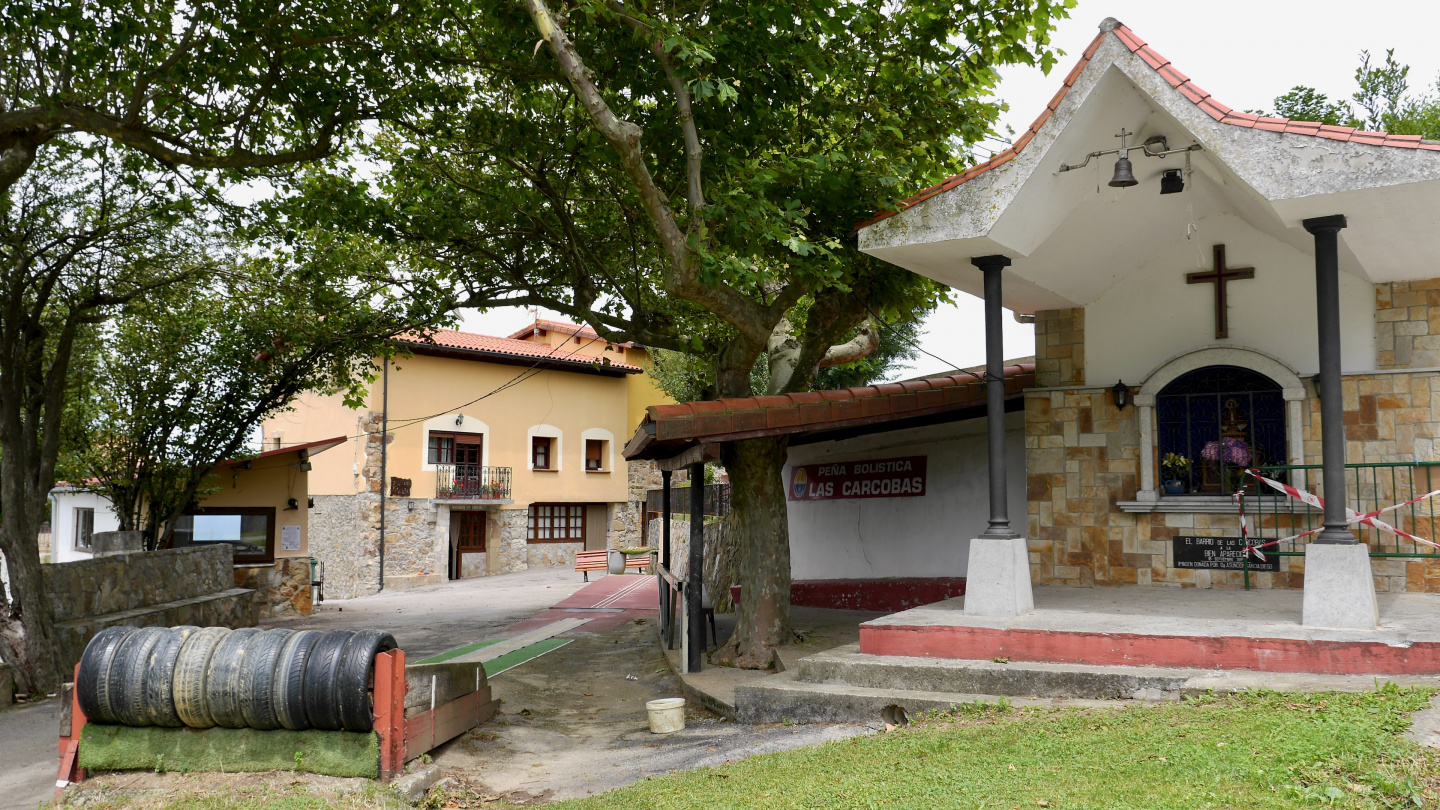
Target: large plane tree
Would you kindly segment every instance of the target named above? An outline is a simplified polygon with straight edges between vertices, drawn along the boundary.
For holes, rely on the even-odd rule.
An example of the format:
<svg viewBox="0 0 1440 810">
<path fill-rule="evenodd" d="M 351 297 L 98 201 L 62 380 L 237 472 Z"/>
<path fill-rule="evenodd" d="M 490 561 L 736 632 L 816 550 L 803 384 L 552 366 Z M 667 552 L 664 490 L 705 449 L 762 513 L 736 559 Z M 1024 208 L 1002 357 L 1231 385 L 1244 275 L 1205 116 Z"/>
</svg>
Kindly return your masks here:
<svg viewBox="0 0 1440 810">
<path fill-rule="evenodd" d="M 422 115 L 387 129 L 375 148 L 382 171 L 374 186 L 315 176 L 308 185 L 309 216 L 335 218 L 407 244 L 415 264 L 451 287 L 464 306 L 542 305 L 591 324 L 603 337 L 696 354 L 711 367 L 711 397 L 749 396 L 756 361 L 766 360 L 768 394 L 806 390 L 822 366 L 853 361 L 875 350 L 875 330 L 890 321 L 918 318 L 944 294 L 936 285 L 860 254 L 853 239 L 854 223 L 968 164 L 972 146 L 991 133 L 1002 106 L 993 97 L 999 66 L 1018 63 L 1052 66 L 1049 32 L 1069 0 L 746 0 L 742 2 L 619 0 L 517 0 L 458 10 L 440 40 L 454 47 L 442 60 L 453 69 Z M 787 445 L 782 438 L 728 443 L 722 459 L 731 477 L 744 591 L 735 637 L 719 657 L 741 667 L 766 667 L 789 638 L 789 553 L 781 470 Z"/>
</svg>

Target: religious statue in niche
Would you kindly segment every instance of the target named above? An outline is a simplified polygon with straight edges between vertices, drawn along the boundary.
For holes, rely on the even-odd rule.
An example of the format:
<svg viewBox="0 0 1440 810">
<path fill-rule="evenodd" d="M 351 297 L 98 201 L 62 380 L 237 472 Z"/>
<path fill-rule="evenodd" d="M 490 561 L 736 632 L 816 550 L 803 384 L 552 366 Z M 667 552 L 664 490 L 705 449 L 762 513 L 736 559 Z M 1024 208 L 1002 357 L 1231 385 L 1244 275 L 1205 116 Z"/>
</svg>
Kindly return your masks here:
<svg viewBox="0 0 1440 810">
<path fill-rule="evenodd" d="M 1255 458 L 1248 441 L 1248 417 L 1241 413 L 1239 400 L 1229 397 L 1224 403 L 1224 413 L 1221 423 L 1221 435 L 1219 439 L 1208 442 L 1201 451 L 1201 457 L 1207 462 L 1203 469 L 1203 487 L 1208 490 L 1213 489 L 1232 492 L 1244 486 L 1244 471 Z"/>
</svg>

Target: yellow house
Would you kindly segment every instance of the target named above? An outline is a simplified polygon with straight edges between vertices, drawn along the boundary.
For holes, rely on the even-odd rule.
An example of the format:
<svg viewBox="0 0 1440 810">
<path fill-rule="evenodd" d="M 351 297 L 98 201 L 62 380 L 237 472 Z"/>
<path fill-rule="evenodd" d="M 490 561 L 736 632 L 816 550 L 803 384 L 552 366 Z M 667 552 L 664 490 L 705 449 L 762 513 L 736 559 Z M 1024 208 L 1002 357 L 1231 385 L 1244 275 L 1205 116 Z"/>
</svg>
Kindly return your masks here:
<svg viewBox="0 0 1440 810">
<path fill-rule="evenodd" d="M 539 320 L 505 338 L 441 329 L 403 342 L 410 355 L 394 360 L 370 388 L 362 409 L 348 409 L 337 396 L 304 395 L 292 410 L 264 424 L 265 447 L 285 447 L 344 432 L 348 446 L 315 459 L 310 476 L 309 552 L 325 564 L 326 596 L 343 597 L 548 565 L 573 565 L 576 550 L 639 545 L 640 513 L 647 488 L 659 482 L 649 462 L 627 463 L 619 451 L 648 406 L 670 401 L 644 372 L 649 357 L 643 346 L 607 343 L 588 327 Z"/>
</svg>

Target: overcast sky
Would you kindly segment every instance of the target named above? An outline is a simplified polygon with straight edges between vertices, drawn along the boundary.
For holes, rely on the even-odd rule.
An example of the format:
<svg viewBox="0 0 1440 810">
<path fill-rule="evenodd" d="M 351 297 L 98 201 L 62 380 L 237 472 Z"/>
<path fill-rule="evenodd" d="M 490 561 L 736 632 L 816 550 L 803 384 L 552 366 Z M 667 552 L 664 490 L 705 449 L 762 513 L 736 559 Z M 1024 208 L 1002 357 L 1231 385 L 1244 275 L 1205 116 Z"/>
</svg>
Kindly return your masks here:
<svg viewBox="0 0 1440 810">
<path fill-rule="evenodd" d="M 1440 51 L 1433 43 L 1440 26 L 1440 0 L 1373 0 L 1364 4 L 1346 0 L 1209 0 L 1199 3 L 1177 3 L 1154 0 L 1081 0 L 1069 19 L 1060 23 L 1054 43 L 1067 53 L 1048 77 L 1037 69 L 1015 68 L 1005 71 L 998 93 L 1011 106 L 1000 122 L 1018 132 L 1027 128 L 1058 89 L 1061 80 L 1097 32 L 1099 23 L 1109 15 L 1117 18 L 1218 100 L 1236 109 L 1270 109 L 1274 98 L 1297 84 L 1313 86 L 1335 98 L 1347 98 L 1354 90 L 1354 71 L 1364 48 L 1382 57 L 1387 48 L 1395 48 L 1397 61 L 1411 65 L 1411 91 L 1434 91 L 1440 67 Z M 982 302 L 961 292 L 958 304 L 935 311 L 926 321 L 921 347 L 936 357 L 920 356 L 912 366 L 893 375 L 896 379 L 984 362 Z M 505 335 L 530 321 L 527 310 L 496 310 L 486 314 L 466 313 L 464 330 Z M 1033 329 L 1006 317 L 1006 357 L 1033 354 Z"/>
</svg>

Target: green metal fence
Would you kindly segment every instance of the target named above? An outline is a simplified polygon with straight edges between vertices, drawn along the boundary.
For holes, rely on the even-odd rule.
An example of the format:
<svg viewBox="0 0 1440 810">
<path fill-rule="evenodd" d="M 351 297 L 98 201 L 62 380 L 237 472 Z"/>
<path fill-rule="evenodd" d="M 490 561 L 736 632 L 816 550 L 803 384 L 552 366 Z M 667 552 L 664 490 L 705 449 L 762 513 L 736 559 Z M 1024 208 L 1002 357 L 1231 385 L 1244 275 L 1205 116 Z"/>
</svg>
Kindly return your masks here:
<svg viewBox="0 0 1440 810">
<path fill-rule="evenodd" d="M 1348 508 L 1364 513 L 1403 502 L 1440 488 L 1440 462 L 1384 462 L 1347 464 L 1345 497 Z M 1253 545 L 1262 547 L 1265 555 L 1290 556 L 1303 555 L 1307 537 L 1266 546 L 1276 539 L 1320 528 L 1323 522 L 1321 512 L 1286 496 L 1269 486 L 1251 479 L 1245 489 L 1244 508 Z M 1369 546 L 1371 557 L 1438 557 L 1439 550 L 1360 523 L 1349 528 Z M 1382 515 L 1379 519 L 1401 530 L 1428 540 L 1435 540 L 1439 495 Z M 1305 485 L 1301 488 L 1325 498 L 1320 465 L 1278 465 L 1259 468 L 1260 473 L 1268 478 L 1299 485 L 1302 471 Z"/>
</svg>

